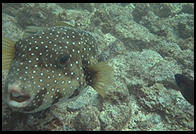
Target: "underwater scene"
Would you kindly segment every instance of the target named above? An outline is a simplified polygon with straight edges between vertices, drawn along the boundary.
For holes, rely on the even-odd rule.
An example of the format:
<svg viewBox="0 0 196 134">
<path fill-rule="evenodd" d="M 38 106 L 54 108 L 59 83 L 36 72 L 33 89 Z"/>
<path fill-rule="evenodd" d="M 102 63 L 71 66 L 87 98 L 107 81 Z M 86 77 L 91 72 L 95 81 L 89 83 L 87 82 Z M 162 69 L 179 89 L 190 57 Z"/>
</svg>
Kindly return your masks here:
<svg viewBox="0 0 196 134">
<path fill-rule="evenodd" d="M 194 131 L 194 3 L 2 3 L 2 131 Z"/>
</svg>

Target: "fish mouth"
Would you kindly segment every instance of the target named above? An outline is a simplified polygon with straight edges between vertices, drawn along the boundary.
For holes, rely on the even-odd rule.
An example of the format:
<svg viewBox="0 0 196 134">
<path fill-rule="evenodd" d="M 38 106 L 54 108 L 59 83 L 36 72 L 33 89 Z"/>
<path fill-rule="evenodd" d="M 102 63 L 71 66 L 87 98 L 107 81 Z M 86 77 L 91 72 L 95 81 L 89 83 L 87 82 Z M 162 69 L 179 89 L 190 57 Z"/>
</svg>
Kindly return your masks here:
<svg viewBox="0 0 196 134">
<path fill-rule="evenodd" d="M 19 92 L 15 90 L 12 90 L 10 93 L 10 100 L 12 100 L 20 103 L 26 101 L 27 101 L 31 98 L 30 97 L 29 95 L 22 94 Z"/>
<path fill-rule="evenodd" d="M 27 106 L 30 102 L 30 98 L 32 98 L 27 94 L 25 94 L 17 90 L 14 90 L 14 89 L 10 91 L 8 99 L 8 104 L 14 107 L 18 107 L 18 108 Z"/>
</svg>

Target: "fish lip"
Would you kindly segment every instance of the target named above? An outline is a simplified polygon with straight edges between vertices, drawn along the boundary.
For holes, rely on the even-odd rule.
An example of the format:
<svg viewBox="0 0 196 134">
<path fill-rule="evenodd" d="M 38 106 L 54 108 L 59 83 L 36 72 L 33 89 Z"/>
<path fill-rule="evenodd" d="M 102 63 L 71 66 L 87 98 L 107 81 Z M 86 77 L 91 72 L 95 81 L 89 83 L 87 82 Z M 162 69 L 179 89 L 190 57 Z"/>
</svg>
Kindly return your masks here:
<svg viewBox="0 0 196 134">
<path fill-rule="evenodd" d="M 13 89 L 9 91 L 9 96 L 8 94 L 7 99 L 8 105 L 9 105 L 13 107 L 18 107 L 19 108 L 27 106 L 30 102 L 31 98 L 28 94 L 25 94 L 18 90 L 15 90 Z M 26 100 L 24 101 L 18 101 L 15 99 L 13 99 L 12 92 L 18 93 L 20 95 L 24 96 L 28 96 Z"/>
<path fill-rule="evenodd" d="M 11 90 L 10 95 L 10 99 L 13 100 L 17 101 L 18 102 L 22 102 L 27 100 L 31 97 L 27 94 L 24 94 L 16 90 Z M 17 100 L 17 98 L 21 97 L 20 98 L 22 97 L 22 100 L 20 99 Z M 14 96 L 14 94 L 15 94 L 15 95 Z"/>
<path fill-rule="evenodd" d="M 20 88 L 21 82 L 22 81 L 16 81 L 13 83 L 8 83 L 7 92 L 6 100 L 7 104 L 11 106 L 11 107 L 22 108 L 20 107 L 25 107 L 29 104 L 32 99 L 32 95 L 31 97 L 28 93 L 25 93 L 23 92 L 21 86 Z M 17 97 L 19 97 L 21 96 L 29 96 L 25 99 L 26 98 L 22 98 L 23 99 L 24 100 L 20 100 L 21 99 L 21 98 L 19 98 L 19 100 L 18 99 L 17 101 Z M 14 94 L 11 93 L 15 93 L 15 96 Z M 13 95 L 13 98 L 12 96 Z"/>
</svg>

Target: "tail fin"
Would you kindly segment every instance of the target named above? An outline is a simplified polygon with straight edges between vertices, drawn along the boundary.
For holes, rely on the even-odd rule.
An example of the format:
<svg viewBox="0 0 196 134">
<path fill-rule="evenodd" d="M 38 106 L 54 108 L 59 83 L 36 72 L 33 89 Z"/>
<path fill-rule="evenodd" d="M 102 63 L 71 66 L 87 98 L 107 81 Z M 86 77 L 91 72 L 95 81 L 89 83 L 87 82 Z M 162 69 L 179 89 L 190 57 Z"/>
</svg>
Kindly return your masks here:
<svg viewBox="0 0 196 134">
<path fill-rule="evenodd" d="M 15 55 L 15 42 L 9 39 L 10 38 L 3 37 L 2 40 L 2 69 L 4 70 L 8 70 L 10 66 L 10 64 Z"/>
</svg>

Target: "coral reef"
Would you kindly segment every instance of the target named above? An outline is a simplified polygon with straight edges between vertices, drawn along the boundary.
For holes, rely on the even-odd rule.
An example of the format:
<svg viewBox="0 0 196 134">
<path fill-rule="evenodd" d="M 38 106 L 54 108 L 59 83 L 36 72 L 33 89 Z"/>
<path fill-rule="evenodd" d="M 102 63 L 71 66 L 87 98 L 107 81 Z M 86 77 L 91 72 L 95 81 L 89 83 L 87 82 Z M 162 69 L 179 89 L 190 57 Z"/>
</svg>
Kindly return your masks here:
<svg viewBox="0 0 196 134">
<path fill-rule="evenodd" d="M 97 131 L 101 130 L 100 121 L 98 117 L 99 113 L 98 109 L 96 107 L 90 106 L 88 107 L 83 108 L 85 109 L 81 109 L 81 110 L 75 118 L 74 123 L 74 127 L 77 129 L 75 130 L 84 131 Z"/>
<path fill-rule="evenodd" d="M 52 3 L 31 3 L 19 4 L 3 3 L 2 8 L 2 30 L 3 36 L 8 37 L 16 41 L 23 37 L 26 27 L 31 26 L 53 26 L 57 21 L 62 21 L 73 27 L 90 31 L 94 34 L 98 42 L 99 60 L 108 62 L 108 64 L 114 68 L 114 82 L 109 89 L 109 93 L 107 97 L 103 98 L 97 94 L 92 87 L 88 86 L 76 97 L 68 101 L 58 103 L 50 108 L 35 114 L 30 114 L 16 113 L 13 109 L 9 108 L 4 98 L 2 104 L 2 127 L 3 131 L 15 130 L 19 131 L 24 130 L 73 131 L 83 130 L 88 131 L 98 131 L 102 130 L 109 131 L 121 130 L 125 131 L 138 130 L 189 130 L 194 131 L 194 106 L 190 105 L 184 98 L 179 91 L 173 90 L 174 88 L 171 82 L 177 73 L 185 74 L 194 80 L 194 3 L 176 3 L 158 4 L 154 3 L 150 4 L 143 3 L 125 4 L 104 4 L 60 3 L 56 4 Z M 2 96 L 4 97 L 6 93 L 5 81 L 7 72 L 3 72 L 2 77 Z"/>
</svg>

